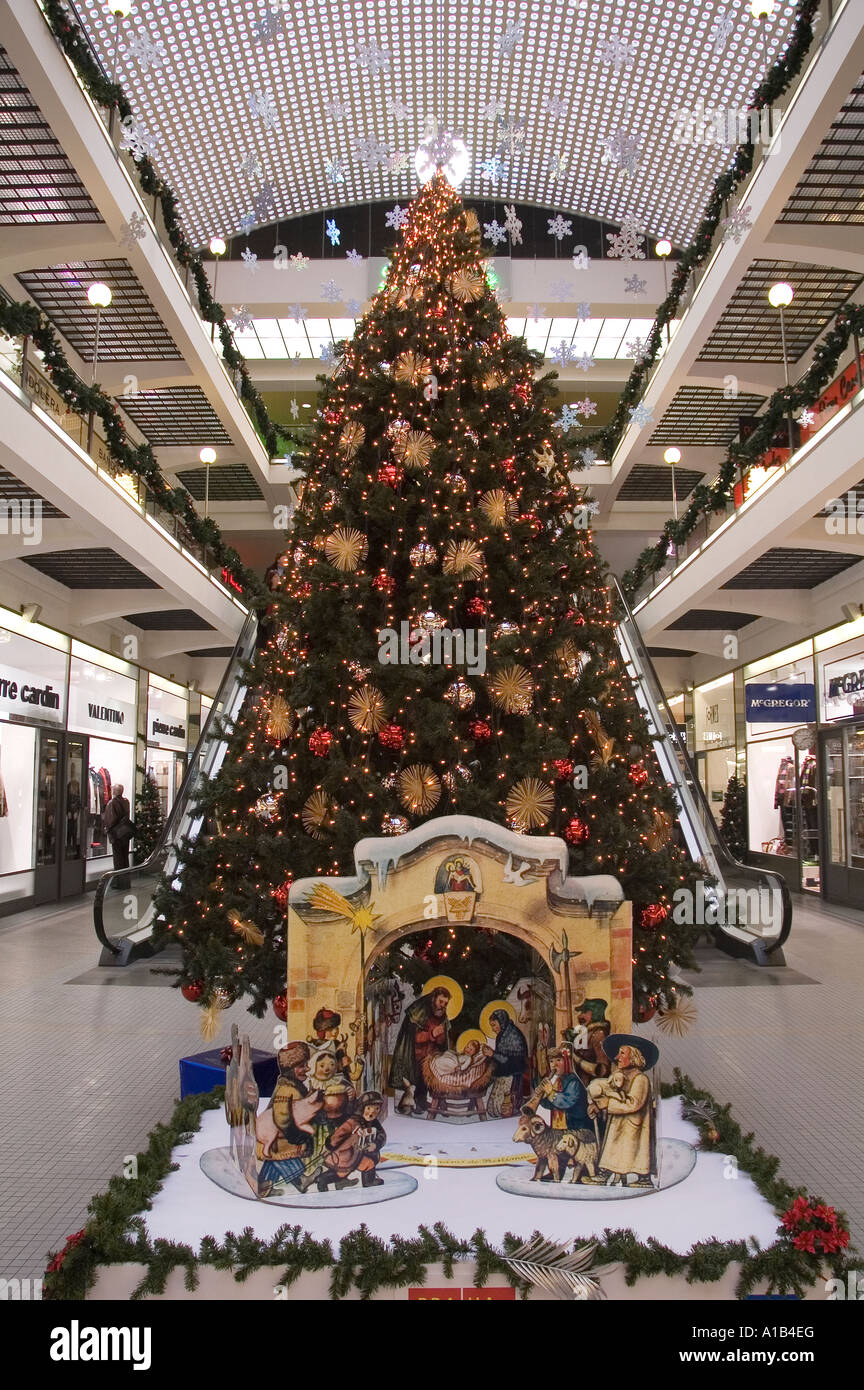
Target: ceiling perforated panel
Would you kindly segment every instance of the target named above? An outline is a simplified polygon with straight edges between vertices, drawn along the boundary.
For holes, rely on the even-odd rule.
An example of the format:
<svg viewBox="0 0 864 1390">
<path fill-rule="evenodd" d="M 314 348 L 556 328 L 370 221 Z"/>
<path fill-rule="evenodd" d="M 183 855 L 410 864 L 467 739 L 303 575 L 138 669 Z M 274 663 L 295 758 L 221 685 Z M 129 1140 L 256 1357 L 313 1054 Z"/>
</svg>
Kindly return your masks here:
<svg viewBox="0 0 864 1390">
<path fill-rule="evenodd" d="M 791 283 L 796 297 L 784 314 L 787 349 L 790 361 L 795 362 L 803 355 L 861 283 L 861 277 L 850 272 L 792 262 L 760 260 L 750 266 L 702 351 L 700 360 L 745 360 L 770 362 L 783 360 L 780 312 L 769 305 L 767 296 L 771 285 L 780 280 Z"/>
<path fill-rule="evenodd" d="M 779 547 L 767 551 L 724 585 L 723 589 L 812 589 L 845 570 L 861 563 L 863 556 L 805 549 Z"/>
<path fill-rule="evenodd" d="M 728 612 L 709 609 L 692 609 L 668 625 L 667 631 L 737 631 L 755 621 L 758 615 L 752 614 Z"/>
<path fill-rule="evenodd" d="M 726 447 L 738 436 L 740 417 L 754 415 L 764 402 L 764 397 L 755 394 L 739 393 L 727 399 L 722 391 L 706 388 L 685 386 L 679 389 L 649 441 L 652 446 L 687 445 L 710 447 Z"/>
<path fill-rule="evenodd" d="M 231 445 L 232 441 L 202 391 L 197 387 L 177 387 L 139 391 L 135 396 L 124 396 L 117 400 L 124 411 L 154 447 L 168 447 L 206 445 Z"/>
<path fill-rule="evenodd" d="M 429 114 L 463 135 L 474 161 L 463 192 L 559 206 L 613 221 L 634 212 L 651 233 L 686 242 L 696 226 L 712 180 L 728 162 L 728 151 L 720 144 L 674 141 L 682 108 L 743 109 L 764 70 L 779 54 L 794 22 L 795 0 L 781 0 L 763 36 L 743 0 L 552 0 L 518 7 L 509 0 L 300 0 L 283 6 L 284 28 L 269 45 L 257 40 L 253 26 L 266 12 L 264 4 L 244 0 L 141 0 L 122 27 L 118 71 L 138 119 L 159 142 L 156 165 L 177 191 L 189 232 L 199 243 L 239 227 L 261 187 L 238 170 L 247 155 L 256 154 L 275 193 L 274 211 L 257 222 L 376 199 L 407 200 L 417 188 L 412 159 Z M 480 172 L 501 142 L 501 131 L 486 114 L 490 102 L 500 102 L 502 119 L 526 122 L 524 142 L 495 187 Z M 104 0 L 77 0 L 77 9 L 106 69 L 112 66 L 114 24 Z M 632 178 L 604 158 L 603 142 L 618 129 L 633 135 L 644 153 Z M 389 151 L 411 156 L 406 171 L 365 170 L 351 142 L 370 137 Z M 164 44 L 164 61 L 145 70 L 127 45 L 133 36 Z M 602 58 L 604 41 L 616 35 L 630 46 L 634 62 L 617 70 Z M 377 75 L 358 66 L 363 46 L 372 42 L 390 53 L 389 67 Z M 274 104 L 272 129 L 250 113 L 248 98 L 258 92 Z M 501 54 L 497 42 L 509 22 L 523 28 L 511 55 Z M 709 39 L 716 22 L 726 14 L 734 23 L 722 52 Z M 324 166 L 333 159 L 343 165 L 343 182 L 329 182 Z M 328 116 L 325 107 L 334 101 L 346 104 L 343 118 Z M 548 99 L 562 103 L 557 117 L 543 107 Z M 409 108 L 404 119 L 392 103 Z"/>
<path fill-rule="evenodd" d="M 856 85 L 788 202 L 779 220 L 783 222 L 812 223 L 828 222 L 858 225 L 864 223 L 864 76 Z"/>
<path fill-rule="evenodd" d="M 0 503 L 15 501 L 38 504 L 38 513 L 44 519 L 65 519 L 67 515 L 49 501 L 42 498 L 32 489 L 12 474 L 5 467 L 0 467 Z"/>
<path fill-rule="evenodd" d="M 144 574 L 110 548 L 81 549 L 47 552 L 31 558 L 23 554 L 20 558 L 44 575 L 71 589 L 159 589 L 158 583 Z"/>
<path fill-rule="evenodd" d="M 125 261 L 111 259 L 86 262 L 75 262 L 18 273 L 16 277 L 76 352 L 86 361 L 92 360 L 96 337 L 96 312 L 87 299 L 87 289 L 95 281 L 105 282 L 112 290 L 112 303 L 101 311 L 98 344 L 99 361 L 160 360 L 181 360 L 181 355 L 131 268 Z"/>
<path fill-rule="evenodd" d="M 263 495 L 253 476 L 243 464 L 217 465 L 208 468 L 200 467 L 178 472 L 178 479 L 196 501 L 204 501 L 206 496 L 212 502 L 260 500 Z"/>
<path fill-rule="evenodd" d="M 673 505 L 672 469 L 667 466 L 637 465 L 631 470 L 619 492 L 617 501 L 663 501 Z M 676 466 L 674 475 L 675 493 L 679 501 L 687 497 L 703 476 L 701 472 Z"/>
</svg>

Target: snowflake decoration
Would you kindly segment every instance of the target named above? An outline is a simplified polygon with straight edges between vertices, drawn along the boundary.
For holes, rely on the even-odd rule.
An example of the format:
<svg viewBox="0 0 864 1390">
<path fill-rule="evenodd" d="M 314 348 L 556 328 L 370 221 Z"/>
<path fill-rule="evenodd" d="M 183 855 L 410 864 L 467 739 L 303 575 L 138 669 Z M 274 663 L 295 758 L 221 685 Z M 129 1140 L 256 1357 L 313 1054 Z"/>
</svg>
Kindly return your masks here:
<svg viewBox="0 0 864 1390">
<path fill-rule="evenodd" d="M 251 274 L 257 273 L 257 268 L 258 256 L 248 246 L 241 252 L 241 259 Z"/>
<path fill-rule="evenodd" d="M 334 219 L 326 219 L 325 233 L 333 246 L 340 244 L 341 233 Z"/>
<path fill-rule="evenodd" d="M 557 280 L 550 285 L 549 292 L 552 298 L 558 302 L 566 302 L 574 297 L 575 286 L 572 281 L 566 280 Z"/>
<path fill-rule="evenodd" d="M 482 115 L 483 119 L 489 122 L 497 122 L 500 114 L 506 108 L 502 101 L 496 99 L 489 102 L 482 110 Z"/>
<path fill-rule="evenodd" d="M 261 177 L 263 173 L 263 167 L 257 154 L 253 152 L 249 152 L 241 162 L 238 167 L 238 171 L 251 181 Z"/>
<path fill-rule="evenodd" d="M 599 457 L 595 451 L 590 448 L 585 448 L 581 453 L 583 464 L 586 468 L 592 467 Z"/>
<path fill-rule="evenodd" d="M 555 427 L 563 434 L 567 434 L 571 429 L 580 427 L 580 422 L 578 410 L 569 405 L 565 404 L 562 407 L 560 416 L 555 421 Z"/>
<path fill-rule="evenodd" d="M 733 240 L 736 245 L 740 244 L 741 239 L 752 227 L 750 216 L 752 205 L 735 208 L 729 216 L 721 220 L 722 236 L 723 243 Z"/>
<path fill-rule="evenodd" d="M 256 221 L 263 222 L 271 208 L 275 210 L 276 200 L 276 191 L 266 179 L 260 189 L 253 203 L 253 211 Z"/>
<path fill-rule="evenodd" d="M 334 185 L 345 182 L 346 177 L 344 167 L 338 158 L 332 158 L 325 161 L 324 170 L 326 179 Z"/>
<path fill-rule="evenodd" d="M 636 296 L 641 296 L 645 294 L 647 290 L 647 281 L 642 279 L 635 273 L 631 276 L 625 277 L 624 284 L 624 293 Z"/>
<path fill-rule="evenodd" d="M 497 185 L 506 172 L 506 166 L 500 157 L 495 156 L 482 162 L 480 171 L 481 177 Z"/>
<path fill-rule="evenodd" d="M 309 258 L 299 252 L 289 256 L 289 262 L 292 268 L 296 271 L 302 271 L 307 269 L 309 265 Z"/>
<path fill-rule="evenodd" d="M 247 95 L 247 106 L 253 118 L 260 119 L 266 130 L 272 130 L 276 127 L 278 115 L 278 109 L 274 100 L 269 94 L 264 94 L 259 87 Z"/>
<path fill-rule="evenodd" d="M 546 169 L 552 181 L 557 182 L 565 175 L 568 169 L 568 159 L 566 155 L 559 155 L 548 158 Z"/>
<path fill-rule="evenodd" d="M 298 324 L 302 323 L 308 317 L 308 310 L 301 304 L 295 303 L 287 306 L 287 312 L 289 317 Z"/>
<path fill-rule="evenodd" d="M 560 241 L 564 238 L 572 235 L 572 221 L 566 219 L 559 213 L 553 218 L 548 220 L 548 234 Z"/>
<path fill-rule="evenodd" d="M 146 233 L 147 223 L 146 217 L 138 211 L 133 211 L 130 216 L 129 222 L 122 222 L 120 245 L 125 246 L 134 246 L 138 241 L 143 240 Z"/>
<path fill-rule="evenodd" d="M 148 34 L 137 34 L 124 48 L 123 53 L 127 53 L 138 62 L 141 71 L 148 73 L 151 67 L 161 67 L 167 58 L 164 42 L 160 40 L 153 41 Z"/>
<path fill-rule="evenodd" d="M 528 306 L 527 315 L 532 321 L 536 323 L 545 316 L 545 305 L 537 303 Z"/>
<path fill-rule="evenodd" d="M 578 369 L 586 373 L 595 365 L 595 359 L 592 354 L 585 352 L 576 360 L 576 365 Z"/>
<path fill-rule="evenodd" d="M 385 162 L 385 168 L 388 173 L 400 173 L 407 169 L 410 163 L 410 157 L 408 153 L 403 151 L 396 151 L 391 154 Z"/>
<path fill-rule="evenodd" d="M 523 151 L 528 129 L 526 119 L 503 120 L 499 118 L 497 132 L 499 143 L 495 151 L 498 156 L 502 158 L 506 155 L 512 157 L 519 155 Z"/>
<path fill-rule="evenodd" d="M 607 38 L 600 41 L 600 55 L 602 64 L 611 64 L 615 72 L 619 72 L 625 67 L 633 66 L 638 51 L 636 45 L 627 43 L 615 32 Z"/>
<path fill-rule="evenodd" d="M 343 296 L 343 291 L 332 278 L 329 281 L 321 285 L 321 295 L 322 299 L 330 303 L 338 303 L 342 302 Z"/>
<path fill-rule="evenodd" d="M 510 237 L 512 245 L 522 244 L 522 223 L 516 214 L 516 205 L 504 205 L 505 215 L 504 227 Z"/>
<path fill-rule="evenodd" d="M 334 363 L 338 355 L 333 342 L 321 344 L 319 356 L 323 363 L 330 365 Z"/>
<path fill-rule="evenodd" d="M 576 359 L 576 352 L 572 345 L 562 339 L 558 345 L 552 349 L 548 355 L 555 364 L 563 368 Z"/>
<path fill-rule="evenodd" d="M 388 146 L 373 136 L 362 136 L 354 139 L 352 148 L 355 157 L 368 173 L 374 173 L 380 165 L 385 164 L 390 154 Z"/>
<path fill-rule="evenodd" d="M 798 418 L 799 424 L 804 428 L 808 428 L 812 426 L 816 418 L 815 412 L 809 408 L 805 408 L 800 411 Z"/>
<path fill-rule="evenodd" d="M 576 315 L 578 320 L 586 321 L 590 319 L 592 315 L 592 305 L 586 301 L 581 301 L 577 304 Z"/>
<path fill-rule="evenodd" d="M 621 227 L 619 233 L 606 233 L 609 248 L 607 254 L 608 258 L 619 258 L 626 262 L 645 259 L 644 242 L 644 229 L 633 215 L 628 214 L 621 220 Z"/>
<path fill-rule="evenodd" d="M 127 116 L 121 123 L 120 143 L 122 148 L 127 149 L 136 163 L 145 157 L 152 158 L 157 152 L 159 143 L 157 138 L 131 116 Z"/>
<path fill-rule="evenodd" d="M 346 254 L 346 260 L 351 263 L 356 264 L 361 264 L 364 260 L 364 256 L 355 249 L 351 249 Z"/>
<path fill-rule="evenodd" d="M 254 325 L 254 318 L 251 312 L 245 305 L 232 307 L 231 326 L 235 332 L 245 333 L 251 331 Z"/>
<path fill-rule="evenodd" d="M 715 56 L 722 55 L 735 28 L 735 23 L 732 17 L 727 14 L 725 6 L 720 9 L 708 38 Z"/>
<path fill-rule="evenodd" d="M 601 162 L 611 164 L 628 176 L 632 176 L 637 172 L 645 150 L 632 133 L 622 128 L 618 128 L 601 140 L 604 151 Z"/>
<path fill-rule="evenodd" d="M 390 98 L 387 102 L 386 110 L 398 123 L 407 120 L 410 115 L 410 108 L 403 102 L 394 98 Z"/>
<path fill-rule="evenodd" d="M 648 346 L 647 341 L 638 336 L 631 341 L 626 342 L 625 347 L 626 356 L 633 359 L 636 363 L 640 365 L 646 361 L 650 355 L 650 350 Z"/>
<path fill-rule="evenodd" d="M 513 57 L 516 49 L 524 35 L 524 26 L 516 21 L 509 21 L 506 25 L 504 31 L 495 38 L 493 48 L 500 57 Z"/>
<path fill-rule="evenodd" d="M 387 226 L 395 230 L 401 230 L 407 221 L 409 214 L 407 208 L 402 208 L 398 203 L 385 215 L 385 222 Z"/>
<path fill-rule="evenodd" d="M 285 17 L 279 9 L 272 10 L 268 8 L 265 12 L 264 16 L 254 22 L 252 27 L 255 34 L 256 42 L 268 46 L 275 41 L 279 34 L 285 32 Z"/>
<path fill-rule="evenodd" d="M 579 413 L 587 418 L 594 416 L 597 412 L 598 407 L 597 403 L 586 395 L 582 400 L 575 403 L 574 407 Z"/>
<path fill-rule="evenodd" d="M 358 45 L 356 65 L 371 75 L 376 76 L 389 71 L 391 62 L 391 56 L 389 51 L 378 45 L 376 41 L 372 40 L 367 43 Z"/>
<path fill-rule="evenodd" d="M 541 103 L 540 110 L 552 119 L 557 119 L 565 113 L 567 109 L 567 102 L 564 98 L 552 97 L 545 97 Z"/>
<path fill-rule="evenodd" d="M 239 230 L 245 235 L 249 235 L 255 225 L 255 218 L 252 212 L 243 215 L 239 222 Z"/>
<path fill-rule="evenodd" d="M 507 228 L 496 220 L 484 224 L 484 237 L 492 242 L 495 247 L 507 240 Z"/>
<path fill-rule="evenodd" d="M 345 301 L 345 310 L 348 317 L 356 318 L 361 314 L 362 308 L 362 303 L 357 299 L 352 297 Z"/>
<path fill-rule="evenodd" d="M 324 112 L 327 118 L 335 122 L 339 122 L 345 119 L 349 112 L 350 108 L 348 103 L 339 99 L 335 99 L 328 102 L 324 105 Z"/>
<path fill-rule="evenodd" d="M 654 419 L 653 409 L 640 402 L 634 407 L 629 407 L 630 421 L 640 429 L 652 423 Z"/>
</svg>

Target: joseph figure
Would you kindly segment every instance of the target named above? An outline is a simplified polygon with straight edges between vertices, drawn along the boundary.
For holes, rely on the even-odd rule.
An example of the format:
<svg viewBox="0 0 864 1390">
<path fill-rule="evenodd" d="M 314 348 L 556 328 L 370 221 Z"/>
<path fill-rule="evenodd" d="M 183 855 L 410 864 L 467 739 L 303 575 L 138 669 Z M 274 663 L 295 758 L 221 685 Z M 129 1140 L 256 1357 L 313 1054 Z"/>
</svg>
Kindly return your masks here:
<svg viewBox="0 0 864 1390">
<path fill-rule="evenodd" d="M 451 993 L 443 987 L 420 997 L 407 1009 L 399 1032 L 390 1067 L 389 1082 L 394 1091 L 403 1089 L 403 1095 L 397 1106 L 398 1113 L 421 1115 L 427 1110 L 427 1085 L 423 1070 L 423 1063 L 426 1058 L 448 1050 L 450 1046 L 450 1028 L 446 1010 Z"/>
</svg>

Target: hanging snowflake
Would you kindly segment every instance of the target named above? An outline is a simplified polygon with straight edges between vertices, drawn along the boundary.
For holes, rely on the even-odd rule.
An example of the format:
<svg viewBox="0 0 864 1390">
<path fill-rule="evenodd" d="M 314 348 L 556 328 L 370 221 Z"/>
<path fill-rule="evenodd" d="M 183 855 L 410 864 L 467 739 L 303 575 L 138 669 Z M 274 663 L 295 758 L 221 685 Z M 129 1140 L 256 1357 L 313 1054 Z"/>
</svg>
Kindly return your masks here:
<svg viewBox="0 0 864 1390">
<path fill-rule="evenodd" d="M 386 163 L 390 153 L 388 146 L 373 136 L 361 136 L 354 139 L 352 146 L 354 156 L 368 173 L 374 173 L 379 166 Z"/>
<path fill-rule="evenodd" d="M 553 218 L 548 220 L 548 234 L 560 241 L 564 238 L 572 235 L 572 221 L 566 219 L 559 213 Z"/>
<path fill-rule="evenodd" d="M 299 252 L 292 254 L 289 258 L 289 263 L 294 271 L 302 271 L 308 268 L 309 264 L 309 258 Z"/>
<path fill-rule="evenodd" d="M 541 103 L 540 110 L 552 119 L 557 119 L 564 114 L 567 108 L 567 102 L 564 98 L 552 97 L 545 97 Z"/>
<path fill-rule="evenodd" d="M 549 158 L 546 168 L 550 177 L 553 182 L 557 182 L 566 174 L 568 167 L 568 159 L 566 155 L 557 155 Z"/>
<path fill-rule="evenodd" d="M 633 359 L 638 365 L 643 363 L 650 357 L 650 350 L 648 346 L 647 341 L 637 336 L 633 340 L 626 342 L 625 347 L 626 356 Z"/>
<path fill-rule="evenodd" d="M 654 421 L 654 410 L 641 402 L 634 407 L 629 407 L 629 411 L 631 423 L 641 429 Z"/>
<path fill-rule="evenodd" d="M 585 352 L 576 360 L 576 365 L 578 369 L 586 373 L 595 365 L 595 359 L 592 354 Z"/>
<path fill-rule="evenodd" d="M 341 162 L 338 158 L 333 158 L 325 161 L 324 169 L 325 175 L 328 181 L 334 184 L 339 184 L 344 182 L 346 177 L 344 168 Z"/>
<path fill-rule="evenodd" d="M 639 145 L 637 138 L 630 132 L 622 128 L 618 128 L 600 140 L 604 150 L 601 162 L 611 164 L 628 176 L 633 176 L 638 170 L 644 151 L 643 147 Z"/>
<path fill-rule="evenodd" d="M 597 402 L 586 396 L 580 401 L 575 403 L 575 407 L 579 413 L 587 418 L 594 416 L 597 412 L 598 407 Z"/>
<path fill-rule="evenodd" d="M 517 217 L 515 204 L 509 206 L 505 204 L 505 215 L 504 228 L 509 235 L 512 244 L 522 244 L 522 221 Z"/>
<path fill-rule="evenodd" d="M 740 244 L 742 237 L 753 227 L 750 215 L 752 211 L 752 204 L 745 207 L 738 206 L 728 217 L 721 219 L 720 225 L 722 229 L 722 238 L 723 244 L 731 240 L 737 245 Z"/>
<path fill-rule="evenodd" d="M 305 307 L 298 303 L 288 305 L 287 310 L 288 316 L 298 323 L 302 323 L 307 317 L 307 311 Z"/>
<path fill-rule="evenodd" d="M 575 287 L 573 282 L 569 280 L 558 280 L 549 285 L 549 295 L 558 302 L 566 302 L 572 299 L 575 293 Z"/>
<path fill-rule="evenodd" d="M 535 303 L 527 307 L 527 315 L 535 323 L 544 317 L 546 312 L 545 305 Z"/>
<path fill-rule="evenodd" d="M 257 154 L 253 152 L 249 152 L 241 162 L 238 167 L 238 171 L 249 180 L 255 180 L 261 177 L 263 173 L 263 167 Z"/>
<path fill-rule="evenodd" d="M 321 298 L 325 301 L 331 303 L 338 303 L 342 302 L 343 296 L 343 291 L 332 278 L 329 281 L 321 285 Z"/>
<path fill-rule="evenodd" d="M 720 56 L 724 52 L 735 27 L 735 20 L 727 13 L 725 5 L 719 9 L 716 19 L 707 39 L 711 43 L 714 56 Z"/>
<path fill-rule="evenodd" d="M 247 103 L 250 113 L 254 118 L 259 119 L 267 130 L 272 130 L 276 127 L 278 116 L 278 109 L 274 100 L 269 94 L 264 94 L 259 87 L 247 95 Z"/>
<path fill-rule="evenodd" d="M 611 64 L 615 72 L 619 72 L 625 67 L 633 66 L 638 51 L 635 44 L 631 44 L 621 39 L 617 32 L 604 39 L 600 39 L 600 56 L 602 64 Z"/>
<path fill-rule="evenodd" d="M 645 239 L 643 226 L 639 225 L 634 215 L 628 214 L 622 219 L 619 233 L 606 233 L 609 248 L 607 254 L 608 258 L 619 258 L 626 262 L 645 259 L 644 243 Z"/>
<path fill-rule="evenodd" d="M 408 153 L 403 151 L 394 151 L 388 158 L 385 163 L 385 168 L 388 173 L 401 173 L 409 167 L 410 161 L 410 157 Z"/>
<path fill-rule="evenodd" d="M 257 268 L 258 256 L 247 246 L 241 253 L 241 259 L 251 274 L 257 273 Z"/>
<path fill-rule="evenodd" d="M 146 233 L 147 223 L 146 217 L 137 211 L 133 211 L 128 222 L 122 223 L 120 242 L 121 246 L 134 246 L 138 241 L 143 240 Z"/>
<path fill-rule="evenodd" d="M 354 318 L 360 315 L 362 308 L 362 303 L 353 297 L 345 301 L 345 311 L 347 316 Z"/>
<path fill-rule="evenodd" d="M 158 152 L 159 140 L 131 116 L 127 116 L 121 123 L 120 143 L 122 148 L 127 149 L 136 163 L 146 157 L 151 158 Z"/>
<path fill-rule="evenodd" d="M 325 233 L 333 246 L 340 244 L 341 233 L 334 219 L 326 219 Z"/>
<path fill-rule="evenodd" d="M 581 452 L 581 456 L 584 467 L 589 468 L 596 462 L 599 457 L 595 451 L 590 448 L 586 448 Z"/>
<path fill-rule="evenodd" d="M 568 433 L 571 429 L 579 427 L 580 423 L 579 415 L 578 411 L 569 405 L 565 404 L 562 407 L 560 416 L 554 422 L 556 429 L 563 434 Z"/>
<path fill-rule="evenodd" d="M 400 122 L 408 119 L 410 114 L 409 107 L 403 102 L 394 98 L 390 98 L 387 102 L 386 109 L 388 114 L 396 120 Z"/>
<path fill-rule="evenodd" d="M 346 260 L 351 263 L 355 264 L 359 264 L 364 261 L 364 257 L 355 249 L 351 249 L 346 254 Z"/>
<path fill-rule="evenodd" d="M 245 305 L 232 307 L 231 326 L 235 332 L 243 333 L 250 332 L 254 325 L 254 318 L 251 312 Z"/>
<path fill-rule="evenodd" d="M 564 367 L 576 359 L 576 352 L 571 344 L 562 339 L 559 344 L 550 351 L 548 355 L 558 366 Z"/>
<path fill-rule="evenodd" d="M 255 225 L 255 219 L 254 214 L 250 212 L 241 217 L 239 224 L 239 229 L 243 234 L 248 236 Z"/>
<path fill-rule="evenodd" d="M 522 153 L 527 135 L 527 119 L 499 119 L 497 129 L 498 143 L 495 152 L 501 159 L 506 156 L 515 157 Z"/>
<path fill-rule="evenodd" d="M 497 156 L 482 162 L 480 171 L 481 177 L 488 180 L 496 185 L 500 182 L 506 171 L 506 165 L 502 159 Z"/>
<path fill-rule="evenodd" d="M 341 122 L 348 115 L 350 108 L 348 103 L 339 99 L 334 99 L 324 104 L 324 112 L 327 118 L 335 122 Z"/>
<path fill-rule="evenodd" d="M 492 242 L 495 247 L 507 240 L 507 228 L 496 220 L 484 224 L 484 237 Z"/>
<path fill-rule="evenodd" d="M 495 38 L 493 45 L 495 52 L 501 57 L 513 57 L 516 49 L 524 35 L 524 26 L 516 21 L 509 21 L 506 25 L 504 31 Z"/>
<path fill-rule="evenodd" d="M 387 226 L 395 230 L 400 230 L 404 226 L 408 219 L 409 214 L 407 208 L 403 208 L 398 204 L 385 215 L 385 222 Z"/>
<path fill-rule="evenodd" d="M 632 276 L 625 277 L 624 286 L 624 293 L 636 296 L 641 296 L 645 294 L 647 289 L 647 282 L 634 273 Z"/>
<path fill-rule="evenodd" d="M 253 213 L 257 222 L 265 221 L 271 209 L 275 210 L 276 202 L 276 191 L 266 179 L 260 189 L 253 203 Z"/>
<path fill-rule="evenodd" d="M 505 108 L 505 104 L 497 98 L 486 104 L 481 113 L 483 119 L 489 122 L 497 122 L 499 116 Z"/>
<path fill-rule="evenodd" d="M 328 365 L 332 365 L 336 360 L 338 355 L 335 346 L 332 342 L 324 342 L 320 348 L 319 357 L 322 362 Z"/>
<path fill-rule="evenodd" d="M 364 71 L 371 75 L 376 76 L 389 71 L 391 63 L 391 54 L 374 40 L 358 45 L 356 64 Z"/>
<path fill-rule="evenodd" d="M 272 10 L 268 8 L 263 16 L 254 22 L 252 26 L 257 42 L 267 46 L 274 42 L 280 33 L 285 33 L 285 17 L 279 9 Z"/>
<path fill-rule="evenodd" d="M 576 312 L 578 320 L 586 321 L 590 319 L 592 315 L 592 305 L 586 301 L 580 301 L 577 306 Z"/>
<path fill-rule="evenodd" d="M 799 424 L 804 428 L 810 428 L 815 421 L 816 417 L 815 413 L 812 409 L 804 407 L 800 412 L 798 418 Z"/>
<path fill-rule="evenodd" d="M 124 48 L 124 52 L 137 61 L 141 70 L 146 73 L 153 67 L 161 67 L 167 58 L 164 42 L 160 40 L 152 40 L 148 34 L 136 34 Z"/>
</svg>

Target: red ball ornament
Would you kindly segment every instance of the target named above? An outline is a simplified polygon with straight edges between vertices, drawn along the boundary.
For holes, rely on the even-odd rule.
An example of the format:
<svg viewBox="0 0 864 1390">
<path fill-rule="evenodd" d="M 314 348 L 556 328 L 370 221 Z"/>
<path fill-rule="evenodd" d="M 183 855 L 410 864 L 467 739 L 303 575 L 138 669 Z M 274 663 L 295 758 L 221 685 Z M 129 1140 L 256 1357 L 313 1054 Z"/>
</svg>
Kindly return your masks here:
<svg viewBox="0 0 864 1390">
<path fill-rule="evenodd" d="M 529 525 L 533 534 L 537 534 L 542 528 L 542 524 L 534 512 L 528 512 L 518 517 L 518 521 Z"/>
<path fill-rule="evenodd" d="M 553 760 L 552 765 L 557 780 L 562 781 L 566 780 L 572 775 L 574 768 L 574 763 L 570 758 Z"/>
<path fill-rule="evenodd" d="M 382 568 L 372 581 L 372 587 L 377 591 L 389 595 L 393 593 L 396 587 L 396 580 Z"/>
<path fill-rule="evenodd" d="M 508 482 L 516 482 L 516 476 L 515 457 L 511 457 L 502 461 L 500 465 Z"/>
<path fill-rule="evenodd" d="M 395 490 L 399 487 L 404 477 L 404 471 L 399 465 L 389 462 L 379 468 L 377 474 L 377 480 Z"/>
<path fill-rule="evenodd" d="M 638 1004 L 636 1009 L 635 1016 L 637 1022 L 644 1023 L 650 1020 L 655 1015 L 657 1007 L 657 999 L 650 997 L 641 1000 Z"/>
<path fill-rule="evenodd" d="M 197 980 L 181 987 L 181 993 L 186 1000 L 197 1003 L 203 994 L 204 984 L 203 980 Z"/>
<path fill-rule="evenodd" d="M 466 605 L 466 614 L 471 617 L 485 617 L 487 613 L 487 604 L 481 597 L 472 597 Z"/>
<path fill-rule="evenodd" d="M 284 913 L 287 909 L 288 899 L 290 888 L 293 881 L 293 877 L 289 875 L 283 882 L 271 891 L 271 896 L 276 902 L 279 907 L 280 911 Z"/>
<path fill-rule="evenodd" d="M 223 1065 L 227 1067 L 233 1059 L 233 1047 L 229 1045 L 222 1048 L 220 1052 L 220 1060 Z"/>
<path fill-rule="evenodd" d="M 333 740 L 333 735 L 331 731 L 323 727 L 315 729 L 309 738 L 308 743 L 309 748 L 314 756 L 322 758 L 329 756 Z"/>
<path fill-rule="evenodd" d="M 646 931 L 654 930 L 664 922 L 668 915 L 668 907 L 658 903 L 652 903 L 642 907 L 639 911 L 639 926 Z"/>
<path fill-rule="evenodd" d="M 580 627 L 585 625 L 585 619 L 583 615 L 572 608 L 567 610 L 565 617 L 572 622 L 575 626 Z"/>
<path fill-rule="evenodd" d="M 477 744 L 483 744 L 488 743 L 492 736 L 492 730 L 490 725 L 485 720 L 475 719 L 468 723 L 468 732 Z"/>
<path fill-rule="evenodd" d="M 328 408 L 323 411 L 323 419 L 329 424 L 337 424 L 342 420 L 341 411 L 332 408 Z"/>
<path fill-rule="evenodd" d="M 273 1010 L 279 1020 L 283 1022 L 287 1020 L 288 1005 L 287 996 L 283 994 L 275 997 L 273 1001 Z"/>
<path fill-rule="evenodd" d="M 628 779 L 636 786 L 643 786 L 648 780 L 649 776 L 648 772 L 643 763 L 639 762 L 632 765 L 628 770 Z"/>
<path fill-rule="evenodd" d="M 590 832 L 586 823 L 578 817 L 574 816 L 568 823 L 564 831 L 565 838 L 570 844 L 575 845 L 583 844 L 588 840 Z"/>
<path fill-rule="evenodd" d="M 393 751 L 400 751 L 404 741 L 405 733 L 403 728 L 397 724 L 392 723 L 384 726 L 378 733 L 378 739 L 382 746 Z"/>
</svg>

